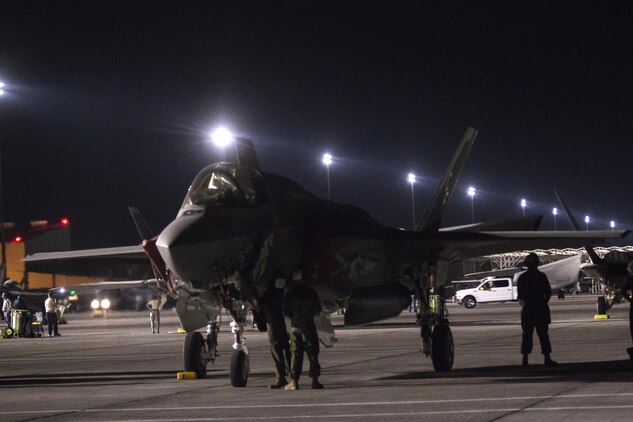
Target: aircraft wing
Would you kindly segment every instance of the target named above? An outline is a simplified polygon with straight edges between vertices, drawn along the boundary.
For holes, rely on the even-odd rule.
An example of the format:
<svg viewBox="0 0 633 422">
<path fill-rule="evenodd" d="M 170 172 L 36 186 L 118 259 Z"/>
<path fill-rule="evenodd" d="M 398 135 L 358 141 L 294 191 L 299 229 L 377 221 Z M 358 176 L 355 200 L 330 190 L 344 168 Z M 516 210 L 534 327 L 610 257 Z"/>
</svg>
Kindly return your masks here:
<svg viewBox="0 0 633 422">
<path fill-rule="evenodd" d="M 134 245 L 136 246 L 116 247 L 110 248 L 90 249 L 73 251 L 55 252 L 48 252 L 31 254 L 21 260 L 28 263 L 35 262 L 89 258 L 113 258 L 136 259 L 148 259 L 141 245 Z"/>
<path fill-rule="evenodd" d="M 582 256 L 579 254 L 547 264 L 538 267 L 539 270 L 547 275 L 552 291 L 577 283 L 578 281 Z M 514 280 L 517 280 L 519 276 L 526 271 L 519 271 L 514 276 Z"/>
<path fill-rule="evenodd" d="M 93 293 L 97 291 L 109 290 L 113 290 L 145 287 L 159 291 L 157 280 L 153 279 L 147 280 L 116 281 L 104 281 L 92 283 L 85 283 L 68 287 L 60 286 L 49 290 L 55 293 L 63 293 L 63 291 L 71 289 L 76 291 L 77 294 Z"/>
</svg>

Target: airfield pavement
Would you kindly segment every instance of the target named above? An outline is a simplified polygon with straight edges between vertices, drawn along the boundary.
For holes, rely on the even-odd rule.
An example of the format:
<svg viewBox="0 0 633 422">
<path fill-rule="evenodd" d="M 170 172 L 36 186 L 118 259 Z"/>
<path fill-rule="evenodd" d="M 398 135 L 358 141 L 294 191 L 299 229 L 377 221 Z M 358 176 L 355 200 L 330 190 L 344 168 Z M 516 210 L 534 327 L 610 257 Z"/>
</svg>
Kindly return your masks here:
<svg viewBox="0 0 633 422">
<path fill-rule="evenodd" d="M 551 300 L 553 322 L 550 328 L 554 358 L 560 362 L 556 368 L 543 368 L 537 335 L 529 369 L 521 368 L 519 306 L 515 303 L 479 305 L 470 311 L 450 302 L 448 306 L 456 348 L 453 372 L 434 373 L 431 361 L 420 353 L 419 327 L 415 326 L 415 314 L 404 311 L 399 317 L 360 328 L 337 328 L 338 343 L 331 349 L 322 348 L 320 357 L 324 390 L 309 390 L 309 378 L 304 374 L 299 391 L 268 390 L 267 386 L 273 379 L 273 366 L 264 334 L 250 329 L 245 333 L 250 352 L 251 373 L 246 388 L 232 388 L 227 377 L 232 339 L 225 316 L 220 337 L 220 355 L 204 380 L 176 380 L 176 372 L 181 371 L 184 334 L 177 334 L 178 321 L 174 311 L 162 312 L 161 334 L 152 335 L 146 312 L 112 312 L 107 319 L 95 319 L 88 313 L 67 315 L 68 324 L 60 326 L 62 337 L 0 339 L 0 421 L 126 421 L 335 420 L 533 421 L 599 421 L 632 420 L 633 404 L 633 367 L 625 350 L 631 346 L 628 325 L 628 303 L 612 308 L 609 320 L 594 320 L 596 296 L 584 295 Z M 334 325 L 340 324 L 341 316 L 333 316 Z"/>
</svg>

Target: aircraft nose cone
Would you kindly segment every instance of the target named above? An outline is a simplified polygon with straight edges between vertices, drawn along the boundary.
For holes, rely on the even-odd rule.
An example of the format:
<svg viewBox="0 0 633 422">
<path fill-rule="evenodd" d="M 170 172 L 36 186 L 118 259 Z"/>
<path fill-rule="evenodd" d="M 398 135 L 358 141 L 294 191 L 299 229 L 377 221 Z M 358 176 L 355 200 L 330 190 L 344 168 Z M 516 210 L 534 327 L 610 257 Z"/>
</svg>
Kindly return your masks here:
<svg viewBox="0 0 633 422">
<path fill-rule="evenodd" d="M 195 229 L 200 226 L 203 216 L 200 212 L 199 214 L 185 215 L 179 217 L 168 225 L 161 233 L 158 238 L 156 244 L 159 251 L 167 266 L 175 275 L 184 280 L 190 280 L 194 278 L 189 268 L 193 267 L 192 260 L 196 254 L 196 244 L 200 243 L 197 235 L 202 231 Z"/>
</svg>

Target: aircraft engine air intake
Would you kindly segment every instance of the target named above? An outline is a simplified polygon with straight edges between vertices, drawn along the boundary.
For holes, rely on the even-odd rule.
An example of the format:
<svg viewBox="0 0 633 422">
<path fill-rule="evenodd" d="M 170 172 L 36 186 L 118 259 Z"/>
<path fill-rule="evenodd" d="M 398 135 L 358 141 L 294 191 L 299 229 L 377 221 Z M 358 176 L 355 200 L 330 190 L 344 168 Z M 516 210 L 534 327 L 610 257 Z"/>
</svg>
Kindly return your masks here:
<svg viewBox="0 0 633 422">
<path fill-rule="evenodd" d="M 345 325 L 360 325 L 399 315 L 404 308 L 411 302 L 411 291 L 399 283 L 391 283 L 386 285 L 382 285 L 359 289 L 355 289 L 348 301 L 348 306 L 345 312 L 344 321 Z"/>
</svg>

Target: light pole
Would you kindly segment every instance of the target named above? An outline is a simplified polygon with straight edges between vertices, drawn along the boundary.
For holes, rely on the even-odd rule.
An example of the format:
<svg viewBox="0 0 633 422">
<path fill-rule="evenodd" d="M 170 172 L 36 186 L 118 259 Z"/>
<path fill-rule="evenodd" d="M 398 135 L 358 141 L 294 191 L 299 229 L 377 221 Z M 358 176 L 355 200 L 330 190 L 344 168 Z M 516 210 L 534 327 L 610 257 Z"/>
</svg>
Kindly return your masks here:
<svg viewBox="0 0 633 422">
<path fill-rule="evenodd" d="M 552 211 L 552 213 L 554 217 L 554 231 L 558 230 L 557 229 L 557 223 L 556 219 L 558 212 L 557 208 L 555 206 Z"/>
<path fill-rule="evenodd" d="M 412 230 L 415 230 L 416 224 L 415 211 L 414 190 L 414 183 L 416 182 L 416 178 L 415 174 L 409 172 L 408 177 L 408 182 L 410 183 L 411 187 L 412 209 Z"/>
<path fill-rule="evenodd" d="M 1 150 L 0 153 L 0 238 L 2 249 L 1 255 L 2 263 L 1 265 L 3 265 L 5 270 L 3 275 L 4 279 L 0 280 L 3 284 L 6 279 L 6 272 L 7 268 L 6 259 L 6 244 L 4 224 L 3 201 L 3 186 L 2 181 Z M 4 95 L 5 91 L 4 92 L 5 83 L 0 81 L 0 96 Z"/>
<path fill-rule="evenodd" d="M 616 221 L 612 220 L 610 222 L 610 226 L 612 233 L 614 230 L 615 226 L 615 222 Z"/>
<path fill-rule="evenodd" d="M 524 218 L 525 216 L 525 208 L 527 204 L 527 203 L 525 199 L 521 199 L 520 206 L 521 204 L 522 210 L 522 214 Z"/>
<path fill-rule="evenodd" d="M 328 200 L 331 200 L 330 176 L 329 168 L 332 163 L 332 158 L 331 154 L 327 153 L 325 153 L 322 158 L 322 162 L 326 165 L 327 180 L 327 184 Z"/>
<path fill-rule="evenodd" d="M 470 186 L 471 187 L 468 187 L 467 193 L 471 198 L 471 208 L 472 222 L 474 225 L 475 220 L 474 213 L 474 197 L 476 193 L 476 189 L 474 187 Z"/>
<path fill-rule="evenodd" d="M 584 220 L 586 224 L 586 231 L 588 231 L 588 226 L 590 221 L 590 217 L 587 215 Z"/>
</svg>

